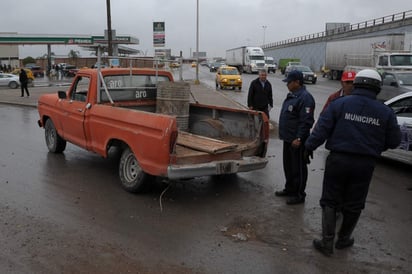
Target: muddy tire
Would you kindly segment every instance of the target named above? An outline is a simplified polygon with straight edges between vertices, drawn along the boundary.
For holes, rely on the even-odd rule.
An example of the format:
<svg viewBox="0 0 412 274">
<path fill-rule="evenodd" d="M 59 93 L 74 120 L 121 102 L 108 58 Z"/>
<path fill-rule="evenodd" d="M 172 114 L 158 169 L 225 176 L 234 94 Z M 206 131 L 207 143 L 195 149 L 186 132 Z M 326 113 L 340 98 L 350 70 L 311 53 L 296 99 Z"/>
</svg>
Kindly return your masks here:
<svg viewBox="0 0 412 274">
<path fill-rule="evenodd" d="M 123 152 L 120 159 L 119 166 L 119 175 L 121 182 L 122 187 L 129 192 L 135 193 L 144 191 L 148 181 L 151 176 L 143 171 L 139 164 L 139 163 L 134 154 L 130 149 L 131 148 L 126 148 Z"/>
<path fill-rule="evenodd" d="M 66 141 L 62 138 L 61 138 L 57 132 L 55 127 L 51 119 L 48 119 L 45 124 L 45 140 L 49 151 L 53 153 L 60 153 L 64 151 L 66 147 Z"/>
</svg>

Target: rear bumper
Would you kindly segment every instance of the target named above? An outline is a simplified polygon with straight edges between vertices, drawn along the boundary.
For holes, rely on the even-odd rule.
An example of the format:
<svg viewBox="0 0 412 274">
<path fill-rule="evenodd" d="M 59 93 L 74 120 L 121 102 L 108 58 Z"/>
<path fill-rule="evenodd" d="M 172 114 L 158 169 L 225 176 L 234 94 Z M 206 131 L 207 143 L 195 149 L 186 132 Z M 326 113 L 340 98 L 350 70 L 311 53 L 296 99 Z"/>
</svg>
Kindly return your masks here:
<svg viewBox="0 0 412 274">
<path fill-rule="evenodd" d="M 232 83 L 226 82 L 222 82 L 219 84 L 223 87 L 242 87 L 242 83 Z"/>
<path fill-rule="evenodd" d="M 267 164 L 268 160 L 266 158 L 256 157 L 246 157 L 240 160 L 213 161 L 215 162 L 189 165 L 172 165 L 168 167 L 168 179 L 180 179 L 214 175 L 231 174 L 241 172 L 246 172 L 250 171 L 264 168 Z"/>
</svg>

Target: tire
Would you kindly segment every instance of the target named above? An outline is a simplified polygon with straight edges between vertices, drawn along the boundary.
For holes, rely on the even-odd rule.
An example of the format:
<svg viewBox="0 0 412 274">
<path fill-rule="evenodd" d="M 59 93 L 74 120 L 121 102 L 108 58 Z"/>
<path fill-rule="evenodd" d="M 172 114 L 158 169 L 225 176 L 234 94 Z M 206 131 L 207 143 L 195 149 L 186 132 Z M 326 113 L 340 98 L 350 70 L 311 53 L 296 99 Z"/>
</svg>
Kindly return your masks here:
<svg viewBox="0 0 412 274">
<path fill-rule="evenodd" d="M 314 80 L 313 79 L 312 84 L 316 84 L 317 80 Z"/>
<path fill-rule="evenodd" d="M 332 72 L 332 80 L 338 80 L 338 71 L 334 70 Z"/>
<path fill-rule="evenodd" d="M 62 138 L 61 138 L 57 132 L 55 127 L 51 119 L 48 119 L 45 124 L 45 140 L 49 151 L 53 153 L 60 153 L 64 151 L 66 147 L 66 141 Z"/>
<path fill-rule="evenodd" d="M 146 188 L 147 182 L 151 176 L 144 172 L 140 166 L 139 163 L 134 154 L 130 149 L 131 148 L 126 148 L 123 152 L 120 159 L 119 166 L 119 175 L 121 182 L 122 188 L 129 192 L 136 193 L 141 192 Z"/>
<path fill-rule="evenodd" d="M 14 82 L 10 82 L 8 86 L 13 89 L 16 89 L 18 87 L 18 83 L 13 81 Z"/>
<path fill-rule="evenodd" d="M 238 87 L 238 90 L 241 91 L 242 87 Z"/>
</svg>

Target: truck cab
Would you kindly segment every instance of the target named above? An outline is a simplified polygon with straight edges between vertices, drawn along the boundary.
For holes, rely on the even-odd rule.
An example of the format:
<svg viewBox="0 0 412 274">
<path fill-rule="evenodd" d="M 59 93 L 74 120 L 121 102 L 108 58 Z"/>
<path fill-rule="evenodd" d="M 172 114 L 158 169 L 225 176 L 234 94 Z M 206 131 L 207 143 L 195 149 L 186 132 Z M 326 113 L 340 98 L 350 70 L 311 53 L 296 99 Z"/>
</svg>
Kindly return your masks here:
<svg viewBox="0 0 412 274">
<path fill-rule="evenodd" d="M 401 69 L 404 70 L 412 70 L 412 53 L 404 53 L 400 52 L 398 53 L 393 52 L 389 53 L 382 53 L 377 56 L 376 69 L 391 70 Z"/>
<path fill-rule="evenodd" d="M 265 59 L 265 66 L 268 73 L 272 72 L 275 73 L 276 71 L 277 65 L 274 61 L 274 58 L 269 56 L 266 56 Z"/>
<path fill-rule="evenodd" d="M 265 59 L 264 53 L 262 49 L 258 47 L 247 47 L 246 50 L 245 56 L 246 72 L 251 73 L 256 73 L 260 70 L 265 68 Z"/>
</svg>

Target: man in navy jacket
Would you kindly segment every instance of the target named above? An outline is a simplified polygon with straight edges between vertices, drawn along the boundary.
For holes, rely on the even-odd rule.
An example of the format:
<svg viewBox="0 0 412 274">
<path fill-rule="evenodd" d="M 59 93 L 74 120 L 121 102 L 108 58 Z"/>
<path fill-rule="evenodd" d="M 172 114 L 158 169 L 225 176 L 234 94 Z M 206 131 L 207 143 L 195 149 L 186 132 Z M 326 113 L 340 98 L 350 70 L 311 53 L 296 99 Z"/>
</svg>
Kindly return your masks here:
<svg viewBox="0 0 412 274">
<path fill-rule="evenodd" d="M 314 247 L 325 255 L 330 256 L 333 252 L 337 211 L 342 211 L 343 218 L 335 248 L 342 249 L 354 245 L 354 240 L 351 236 L 364 206 L 377 157 L 385 150 L 389 148 L 395 148 L 400 144 L 401 134 L 395 115 L 392 109 L 376 100 L 376 96 L 380 92 L 381 82 L 381 76 L 374 70 L 366 69 L 359 72 L 354 79 L 354 89 L 351 95 L 339 98 L 333 101 L 320 116 L 314 129 L 305 144 L 307 151 L 313 151 L 326 141 L 326 149 L 331 150 L 326 160 L 322 194 L 320 202 L 322 209 L 322 239 L 313 241 Z"/>
<path fill-rule="evenodd" d="M 269 119 L 269 114 L 270 110 L 273 106 L 273 101 L 272 88 L 271 84 L 267 79 L 267 72 L 264 70 L 259 70 L 259 77 L 252 81 L 249 88 L 247 104 L 250 109 L 259 111 L 263 111 Z"/>
</svg>

